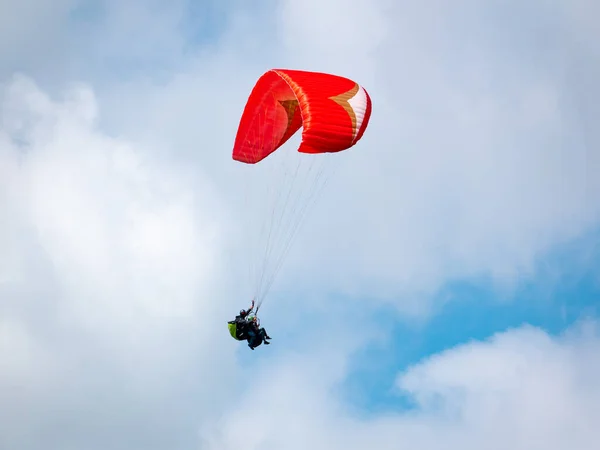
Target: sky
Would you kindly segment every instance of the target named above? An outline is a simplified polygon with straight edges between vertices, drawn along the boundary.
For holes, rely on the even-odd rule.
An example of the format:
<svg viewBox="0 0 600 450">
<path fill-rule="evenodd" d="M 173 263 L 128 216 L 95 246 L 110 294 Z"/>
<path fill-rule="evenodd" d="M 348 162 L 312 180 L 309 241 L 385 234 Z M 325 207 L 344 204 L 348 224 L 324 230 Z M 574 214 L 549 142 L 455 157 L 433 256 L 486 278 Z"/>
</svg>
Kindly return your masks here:
<svg viewBox="0 0 600 450">
<path fill-rule="evenodd" d="M 474 1 L 308 0 L 231 1 L 0 0 L 0 448 L 10 450 L 67 449 L 222 450 L 235 449 L 514 449 L 595 450 L 600 436 L 600 181 L 600 131 L 596 125 L 600 110 L 600 6 L 591 0 Z M 297 135 L 276 158 L 248 169 L 230 159 L 242 109 L 257 78 L 272 67 L 312 70 L 344 75 L 365 86 L 374 104 L 367 133 L 354 148 L 322 163 L 329 181 L 308 213 L 259 315 L 273 342 L 253 350 L 231 338 L 225 325 L 254 295 L 248 272 L 261 258 L 251 247 L 265 245 L 252 227 L 264 223 L 268 189 L 286 182 L 285 171 L 299 160 Z M 298 193 L 313 185 L 306 166 Z"/>
</svg>

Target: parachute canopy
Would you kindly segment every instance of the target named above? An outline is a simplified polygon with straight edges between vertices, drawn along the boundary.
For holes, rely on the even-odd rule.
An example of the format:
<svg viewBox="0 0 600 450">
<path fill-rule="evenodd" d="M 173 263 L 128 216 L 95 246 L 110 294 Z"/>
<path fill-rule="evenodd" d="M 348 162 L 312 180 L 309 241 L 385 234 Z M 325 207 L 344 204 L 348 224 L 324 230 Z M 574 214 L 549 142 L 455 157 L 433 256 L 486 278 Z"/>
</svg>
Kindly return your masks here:
<svg viewBox="0 0 600 450">
<path fill-rule="evenodd" d="M 355 145 L 362 136 L 368 124 L 371 112 L 371 100 L 366 90 L 353 81 L 343 77 L 329 74 L 294 70 L 272 69 L 261 76 L 252 90 L 241 118 L 233 150 L 233 159 L 244 163 L 253 164 L 260 162 L 284 144 L 299 128 L 303 126 L 302 139 L 298 151 L 304 153 L 329 153 L 342 151 Z"/>
</svg>

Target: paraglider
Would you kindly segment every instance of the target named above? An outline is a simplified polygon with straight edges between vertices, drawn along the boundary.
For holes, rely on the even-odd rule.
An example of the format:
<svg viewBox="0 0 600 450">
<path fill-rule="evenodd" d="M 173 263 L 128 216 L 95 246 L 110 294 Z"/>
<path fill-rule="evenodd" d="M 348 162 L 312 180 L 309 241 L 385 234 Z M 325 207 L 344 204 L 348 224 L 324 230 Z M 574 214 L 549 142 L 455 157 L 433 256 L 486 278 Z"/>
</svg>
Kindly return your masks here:
<svg viewBox="0 0 600 450">
<path fill-rule="evenodd" d="M 269 213 L 259 217 L 264 221 L 260 230 L 266 230 L 266 242 L 258 250 L 261 258 L 254 264 L 257 268 L 255 297 L 257 301 L 256 314 L 281 267 L 308 207 L 314 199 L 313 195 L 322 187 L 319 171 L 312 171 L 312 165 L 317 158 L 323 161 L 324 155 L 341 152 L 354 146 L 362 137 L 368 125 L 371 113 L 371 100 L 366 90 L 354 81 L 340 76 L 325 73 L 282 69 L 272 69 L 263 74 L 256 83 L 248 99 L 240 120 L 232 152 L 233 160 L 252 166 L 261 163 L 283 145 L 302 127 L 302 133 L 297 155 L 305 154 L 310 174 L 316 173 L 314 182 L 308 182 L 300 188 L 302 193 L 309 193 L 303 202 L 291 195 L 291 184 L 302 182 L 297 169 L 291 174 L 281 173 L 284 185 L 270 186 L 269 193 L 278 197 L 272 200 L 272 204 L 267 205 Z M 231 336 L 239 340 L 247 340 L 251 349 L 270 339 L 257 320 L 248 320 L 248 311 L 241 320 L 228 322 Z M 245 194 L 260 180 L 270 181 L 270 177 L 250 172 L 254 176 Z M 257 233 L 249 236 L 247 240 L 258 243 L 259 237 Z M 267 203 L 267 196 L 258 199 Z M 276 169 L 272 177 L 280 175 Z"/>
<path fill-rule="evenodd" d="M 237 340 L 248 340 L 248 345 L 252 350 L 263 343 L 269 346 L 271 337 L 267 333 L 264 327 L 260 327 L 260 323 L 256 315 L 250 314 L 254 308 L 255 302 L 253 299 L 252 304 L 248 310 L 241 310 L 239 315 L 236 316 L 234 320 L 228 322 L 228 327 L 232 337 Z"/>
</svg>

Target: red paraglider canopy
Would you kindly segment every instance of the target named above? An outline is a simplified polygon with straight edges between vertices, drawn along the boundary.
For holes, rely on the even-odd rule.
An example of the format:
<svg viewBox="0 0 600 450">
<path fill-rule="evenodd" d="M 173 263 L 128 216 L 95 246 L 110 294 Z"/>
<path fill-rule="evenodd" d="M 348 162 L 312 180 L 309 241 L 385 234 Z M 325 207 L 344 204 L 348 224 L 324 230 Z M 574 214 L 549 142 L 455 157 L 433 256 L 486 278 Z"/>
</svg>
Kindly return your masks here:
<svg viewBox="0 0 600 450">
<path fill-rule="evenodd" d="M 233 159 L 242 162 L 252 164 L 259 162 L 283 145 L 303 125 L 302 141 L 298 151 L 305 153 L 315 153 L 338 152 L 352 147 L 362 136 L 368 124 L 371 113 L 371 100 L 366 90 L 353 81 L 343 77 L 323 73 L 291 70 L 272 69 L 259 78 L 249 98 L 241 118 L 233 150 Z"/>
</svg>

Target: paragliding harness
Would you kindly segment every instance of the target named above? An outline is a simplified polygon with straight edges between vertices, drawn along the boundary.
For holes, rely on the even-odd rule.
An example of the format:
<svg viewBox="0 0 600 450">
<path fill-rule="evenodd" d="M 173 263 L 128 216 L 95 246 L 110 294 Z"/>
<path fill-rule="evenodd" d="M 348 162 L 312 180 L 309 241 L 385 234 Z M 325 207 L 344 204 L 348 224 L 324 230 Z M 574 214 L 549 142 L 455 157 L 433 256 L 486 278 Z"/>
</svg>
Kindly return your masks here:
<svg viewBox="0 0 600 450">
<path fill-rule="evenodd" d="M 248 345 L 252 350 L 263 343 L 270 344 L 264 339 L 268 337 L 264 328 L 260 328 L 260 319 L 254 314 L 249 313 L 244 317 L 237 316 L 235 320 L 228 322 L 228 328 L 232 337 L 239 341 L 246 340 L 248 341 Z"/>
<path fill-rule="evenodd" d="M 230 333 L 233 338 L 239 341 L 247 339 L 246 338 L 245 332 L 243 329 L 242 324 L 235 320 L 228 322 L 228 328 Z"/>
<path fill-rule="evenodd" d="M 230 333 L 233 338 L 239 341 L 247 340 L 250 323 L 249 317 L 252 317 L 249 313 L 246 317 L 239 317 L 232 321 L 228 321 L 228 328 Z"/>
</svg>

